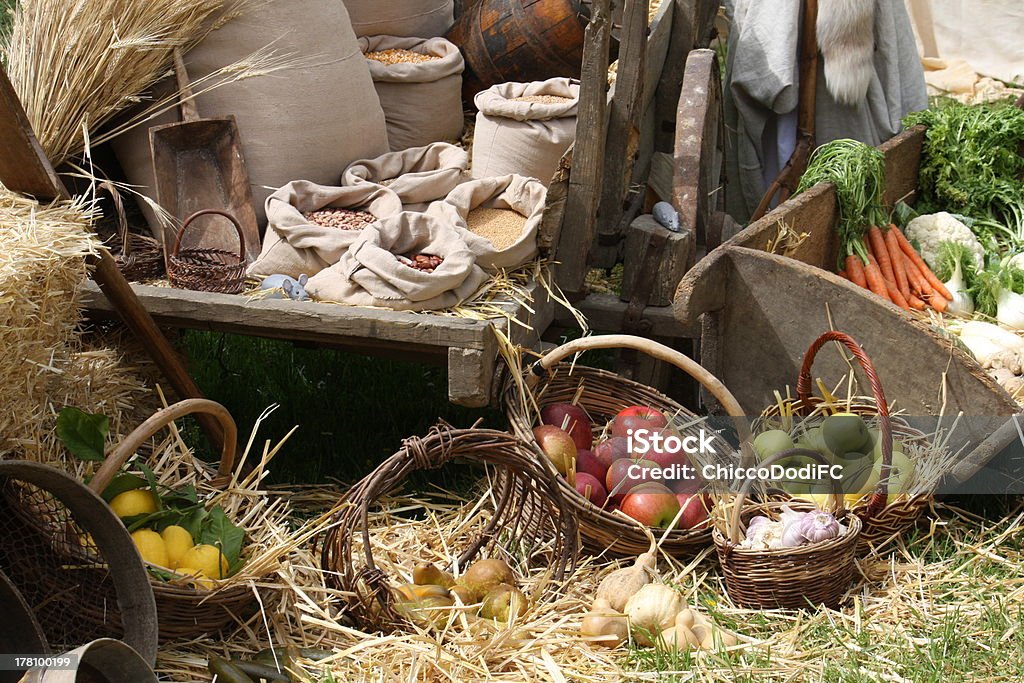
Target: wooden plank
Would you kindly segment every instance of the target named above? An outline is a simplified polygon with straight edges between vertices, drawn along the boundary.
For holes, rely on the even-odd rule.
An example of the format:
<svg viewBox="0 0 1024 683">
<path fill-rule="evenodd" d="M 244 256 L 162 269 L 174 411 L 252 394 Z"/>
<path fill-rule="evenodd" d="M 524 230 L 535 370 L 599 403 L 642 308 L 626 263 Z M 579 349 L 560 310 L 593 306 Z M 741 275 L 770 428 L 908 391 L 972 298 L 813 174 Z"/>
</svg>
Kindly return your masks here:
<svg viewBox="0 0 1024 683">
<path fill-rule="evenodd" d="M 453 347 L 449 348 L 447 356 L 448 378 L 448 395 L 449 401 L 458 405 L 475 408 L 487 407 L 492 402 L 493 384 L 496 369 L 497 349 L 497 340 L 488 329 L 487 344 L 483 349 L 472 349 Z"/>
<path fill-rule="evenodd" d="M 586 274 L 589 267 L 590 250 L 594 237 L 604 165 L 604 142 L 608 59 L 611 35 L 610 0 L 594 0 L 591 21 L 587 27 L 581 76 L 581 88 L 576 130 L 587 132 L 577 137 L 573 150 L 573 162 L 565 205 L 565 214 L 557 244 L 556 255 L 559 265 L 556 272 L 556 281 L 564 293 L 573 299 L 584 296 Z"/>
<path fill-rule="evenodd" d="M 661 201 L 672 201 L 672 191 L 673 179 L 675 171 L 673 155 L 665 152 L 655 152 L 652 158 L 650 172 L 648 179 L 648 185 Z"/>
<path fill-rule="evenodd" d="M 42 163 L 46 158 L 18 97 L 3 68 L 0 69 L 0 138 L 4 143 L 4 149 L 0 157 L 0 182 L 13 191 L 37 197 L 44 201 L 58 197 L 67 197 L 67 191 L 49 163 Z"/>
<path fill-rule="evenodd" d="M 627 305 L 614 294 L 591 294 L 584 299 L 573 304 L 586 318 L 590 329 L 597 332 L 620 332 Z M 651 322 L 650 334 L 654 336 L 678 338 L 698 338 L 700 333 L 699 323 L 677 320 L 671 306 L 657 307 L 649 306 L 643 310 L 642 319 Z M 578 327 L 575 320 L 563 307 L 559 306 L 554 309 L 555 314 L 553 326 L 563 329 L 572 329 Z"/>
<path fill-rule="evenodd" d="M 620 299 L 628 302 L 632 296 L 635 285 L 644 267 L 641 261 L 652 236 L 656 234 L 663 236 L 667 241 L 655 274 L 647 304 L 651 306 L 670 306 L 677 287 L 686 270 L 692 247 L 692 235 L 688 233 L 674 233 L 661 226 L 651 215 L 643 215 L 636 218 L 631 224 L 625 241 L 623 281 Z"/>
<path fill-rule="evenodd" d="M 545 204 L 542 220 L 538 230 L 537 245 L 543 255 L 550 255 L 553 248 L 557 246 L 563 223 L 573 157 L 573 150 L 571 146 L 562 157 L 547 189 Z"/>
<path fill-rule="evenodd" d="M 918 186 L 918 176 L 926 129 L 922 124 L 905 131 L 879 146 L 885 155 L 885 175 L 886 183 L 884 199 L 887 206 L 891 207 L 901 200 L 912 204 L 916 197 Z"/>
<path fill-rule="evenodd" d="M 610 267 L 617 261 L 620 223 L 625 206 L 624 201 L 630 181 L 638 147 L 640 120 L 643 113 L 642 103 L 649 9 L 649 0 L 626 0 L 618 63 L 625 67 L 617 71 L 614 94 L 609 111 L 608 129 L 605 144 L 605 164 L 597 220 L 597 245 L 593 252 L 593 266 Z"/>
</svg>

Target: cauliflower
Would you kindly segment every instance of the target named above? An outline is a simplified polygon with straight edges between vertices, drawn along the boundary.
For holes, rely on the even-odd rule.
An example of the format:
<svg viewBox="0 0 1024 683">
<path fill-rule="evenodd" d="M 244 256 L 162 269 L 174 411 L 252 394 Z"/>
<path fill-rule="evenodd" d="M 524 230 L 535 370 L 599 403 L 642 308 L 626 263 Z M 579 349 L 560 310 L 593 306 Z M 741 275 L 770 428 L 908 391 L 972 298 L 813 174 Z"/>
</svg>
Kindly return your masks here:
<svg viewBox="0 0 1024 683">
<path fill-rule="evenodd" d="M 905 230 L 906 237 L 918 244 L 921 256 L 933 270 L 938 267 L 939 246 L 942 241 L 950 241 L 963 244 L 970 252 L 974 259 L 976 267 L 980 270 L 984 267 L 984 249 L 980 242 L 968 227 L 946 211 L 933 214 L 919 216 L 910 221 Z"/>
</svg>

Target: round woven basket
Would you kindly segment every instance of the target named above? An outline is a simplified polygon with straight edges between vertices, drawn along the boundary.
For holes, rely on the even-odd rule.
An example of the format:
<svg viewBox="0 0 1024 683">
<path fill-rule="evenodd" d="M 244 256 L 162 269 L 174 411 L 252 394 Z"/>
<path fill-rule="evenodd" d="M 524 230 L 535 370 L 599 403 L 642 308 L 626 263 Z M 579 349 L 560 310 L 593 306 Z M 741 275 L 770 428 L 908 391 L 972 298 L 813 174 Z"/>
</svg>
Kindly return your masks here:
<svg viewBox="0 0 1024 683">
<path fill-rule="evenodd" d="M 244 288 L 245 273 L 247 265 L 245 255 L 245 242 L 241 226 L 235 217 L 229 213 L 221 210 L 208 209 L 195 212 L 187 218 L 178 232 L 172 249 L 167 258 L 167 273 L 172 286 L 184 289 L 231 294 L 240 293 Z M 228 219 L 236 230 L 239 240 L 239 252 L 234 253 L 214 248 L 201 248 L 181 249 L 181 243 L 183 235 L 196 219 L 208 215 L 217 215 Z"/>
<path fill-rule="evenodd" d="M 816 338 L 805 353 L 797 384 L 797 399 L 785 402 L 792 414 L 803 416 L 826 414 L 831 405 L 824 399 L 813 395 L 811 371 L 816 354 L 828 342 L 839 342 L 848 349 L 863 370 L 870 386 L 873 398 L 859 398 L 843 404 L 850 412 L 864 416 L 877 416 L 882 440 L 883 466 L 878 487 L 873 494 L 853 507 L 852 511 L 864 524 L 859 539 L 858 553 L 864 554 L 872 549 L 877 550 L 916 524 L 924 510 L 931 505 L 932 497 L 924 493 L 903 494 L 893 499 L 889 498 L 886 484 L 893 450 L 893 437 L 898 436 L 902 442 L 917 440 L 928 443 L 925 433 L 911 427 L 902 419 L 891 416 L 882 385 L 871 360 L 855 340 L 843 332 L 830 331 Z M 762 418 L 779 417 L 781 406 L 773 405 L 764 411 Z"/>
<path fill-rule="evenodd" d="M 458 458 L 493 466 L 507 475 L 497 478 L 494 492 L 495 508 L 484 528 L 460 553 L 456 566 L 465 567 L 481 553 L 493 557 L 507 547 L 516 552 L 528 552 L 527 562 L 531 567 L 546 568 L 550 575 L 544 594 L 534 598 L 542 600 L 561 585 L 575 569 L 578 552 L 578 534 L 576 520 L 550 471 L 539 465 L 526 445 L 510 433 L 481 429 L 455 429 L 440 423 L 423 438 L 415 437 L 404 440 L 402 448 L 349 490 L 340 501 L 338 511 L 323 541 L 321 566 L 329 580 L 348 597 L 344 613 L 364 629 L 386 631 L 407 629 L 410 623 L 394 607 L 392 585 L 399 577 L 390 577 L 375 564 L 368 517 L 381 498 L 401 487 L 409 473 L 440 468 Z M 356 542 L 361 541 L 361 552 L 357 553 Z"/>
<path fill-rule="evenodd" d="M 747 524 L 752 517 L 760 515 L 776 518 L 784 505 L 796 511 L 814 510 L 813 504 L 798 500 L 751 503 L 747 496 L 755 479 L 751 478 L 745 481 L 733 504 L 724 529 L 715 526 L 713 536 L 720 565 L 724 574 L 728 596 L 737 606 L 753 609 L 797 609 L 822 605 L 831 608 L 838 607 L 852 582 L 856 571 L 856 552 L 862 524 L 859 518 L 843 507 L 843 498 L 835 481 L 836 519 L 847 526 L 847 533 L 830 540 L 796 547 L 766 550 L 743 548 L 739 545 Z M 760 464 L 767 466 L 793 455 L 807 456 L 825 462 L 821 454 L 804 449 L 792 449 L 766 459 Z"/>
<path fill-rule="evenodd" d="M 127 280 L 142 281 L 156 279 L 165 273 L 165 263 L 163 245 L 157 240 L 148 236 L 130 232 L 122 197 L 116 187 L 108 181 L 98 184 L 97 189 L 105 191 L 109 194 L 116 213 L 117 225 L 117 232 L 110 242 L 110 251 L 117 267 Z"/>
<path fill-rule="evenodd" d="M 624 408 L 634 405 L 649 406 L 690 425 L 679 430 L 684 435 L 699 435 L 699 417 L 663 394 L 648 386 L 623 378 L 617 374 L 563 361 L 579 352 L 597 349 L 634 349 L 675 366 L 698 381 L 719 401 L 734 420 L 743 444 L 749 443 L 749 427 L 738 402 L 721 382 L 693 360 L 669 347 L 647 339 L 626 335 L 602 335 L 578 339 L 552 350 L 525 372 L 522 384 L 510 377 L 504 392 L 505 411 L 515 432 L 531 445 L 535 457 L 553 472 L 553 466 L 534 441 L 532 429 L 539 423 L 539 409 L 553 403 L 570 403 L 579 395 L 577 404 L 585 410 L 595 423 L 607 422 Z M 578 518 L 582 543 L 588 551 L 616 556 L 634 556 L 649 551 L 649 539 L 635 523 L 596 506 L 579 494 L 566 478 L 559 476 L 557 480 L 565 498 Z M 682 530 L 656 531 L 661 549 L 672 555 L 691 555 L 711 543 L 710 523 L 697 528 Z M 524 397 L 520 386 L 525 386 L 531 395 Z"/>
</svg>

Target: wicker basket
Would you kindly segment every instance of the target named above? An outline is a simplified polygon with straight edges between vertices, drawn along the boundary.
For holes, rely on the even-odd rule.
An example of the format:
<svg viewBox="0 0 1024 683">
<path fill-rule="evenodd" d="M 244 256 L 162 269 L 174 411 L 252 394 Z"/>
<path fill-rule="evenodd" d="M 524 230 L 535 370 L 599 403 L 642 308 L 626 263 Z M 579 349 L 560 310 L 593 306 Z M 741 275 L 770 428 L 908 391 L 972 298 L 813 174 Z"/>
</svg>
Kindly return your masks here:
<svg viewBox="0 0 1024 683">
<path fill-rule="evenodd" d="M 506 414 L 515 432 L 532 446 L 536 457 L 553 471 L 553 467 L 534 442 L 532 430 L 539 418 L 535 411 L 547 404 L 572 401 L 580 393 L 578 403 L 596 423 L 608 420 L 630 405 L 650 406 L 670 416 L 676 414 L 697 423 L 699 417 L 656 390 L 613 373 L 563 361 L 579 352 L 596 349 L 634 349 L 676 366 L 699 382 L 718 399 L 730 416 L 734 418 L 743 444 L 749 443 L 749 427 L 737 401 L 720 381 L 690 358 L 668 347 L 647 339 L 626 335 L 605 335 L 587 337 L 570 342 L 551 351 L 526 372 L 523 383 L 532 394 L 524 403 L 519 383 L 513 378 L 507 383 L 504 397 Z M 578 518 L 582 543 L 588 551 L 616 556 L 634 556 L 649 550 L 649 539 L 635 523 L 596 506 L 579 494 L 566 478 L 558 477 L 559 486 Z M 710 524 L 699 528 L 684 530 L 675 529 L 659 535 L 660 548 L 673 556 L 691 554 L 711 544 Z M 685 434 L 697 434 L 697 426 L 681 430 Z M 537 408 L 524 412 L 523 406 L 527 404 Z"/>
<path fill-rule="evenodd" d="M 737 606 L 754 609 L 797 609 L 822 605 L 831 608 L 838 607 L 852 582 L 856 571 L 856 549 L 862 526 L 861 520 L 843 507 L 843 498 L 835 481 L 836 518 L 847 526 L 847 533 L 830 540 L 791 548 L 764 550 L 738 547 L 746 525 L 755 515 L 776 517 L 784 504 L 797 511 L 814 509 L 814 505 L 800 501 L 769 501 L 751 504 L 746 496 L 755 480 L 751 478 L 744 482 L 723 529 L 716 526 L 713 535 L 719 561 L 723 571 L 728 595 Z M 765 467 L 794 454 L 825 461 L 819 453 L 802 449 L 792 449 L 766 459 L 762 463 Z"/>
<path fill-rule="evenodd" d="M 828 342 L 839 342 L 847 348 L 862 368 L 871 388 L 873 398 L 859 398 L 849 402 L 848 411 L 861 415 L 878 417 L 882 444 L 883 467 L 878 487 L 871 497 L 856 504 L 852 512 L 862 520 L 864 527 L 860 536 L 858 552 L 863 554 L 872 549 L 877 550 L 916 524 L 923 511 L 931 505 L 933 497 L 924 493 L 905 494 L 889 501 L 885 482 L 891 463 L 894 435 L 904 442 L 915 440 L 928 441 L 924 433 L 909 426 L 904 420 L 890 415 L 888 404 L 879 378 L 870 359 L 856 341 L 842 332 L 830 331 L 817 338 L 808 349 L 804 357 L 797 384 L 797 400 L 788 402 L 788 407 L 792 414 L 807 416 L 824 413 L 831 404 L 812 394 L 811 369 L 817 353 Z M 763 413 L 763 417 L 770 418 L 779 416 L 780 405 L 773 405 Z"/>
<path fill-rule="evenodd" d="M 463 549 L 458 559 L 458 567 L 464 567 L 486 548 L 493 557 L 507 540 L 517 544 L 517 550 L 527 548 L 533 554 L 527 559 L 531 566 L 548 568 L 551 577 L 546 590 L 556 590 L 575 569 L 578 552 L 578 534 L 576 520 L 551 472 L 537 463 L 528 447 L 513 435 L 504 432 L 480 429 L 455 429 L 440 423 L 426 437 L 405 439 L 401 450 L 387 459 L 346 493 L 323 543 L 321 565 L 329 580 L 349 597 L 344 613 L 364 629 L 389 631 L 408 628 L 407 620 L 394 609 L 391 579 L 375 564 L 368 523 L 369 513 L 383 496 L 400 487 L 410 472 L 437 469 L 458 458 L 494 466 L 508 475 L 498 478 L 495 491 L 496 509 L 481 533 Z M 354 547 L 357 538 L 362 540 L 362 551 L 358 557 Z"/>
<path fill-rule="evenodd" d="M 110 251 L 116 265 L 126 279 L 134 281 L 145 281 L 159 278 L 165 273 L 164 249 L 158 240 L 148 236 L 130 232 L 122 197 L 120 193 L 112 183 L 106 181 L 98 185 L 98 189 L 105 191 L 109 194 L 116 213 L 117 223 L 117 231 L 110 241 Z"/>
<path fill-rule="evenodd" d="M 247 265 L 245 254 L 245 242 L 242 229 L 237 219 L 229 213 L 221 210 L 208 209 L 195 212 L 187 218 L 178 232 L 172 250 L 167 257 L 167 273 L 172 286 L 184 289 L 231 294 L 240 293 L 244 288 L 245 273 Z M 236 230 L 239 240 L 239 249 L 238 254 L 215 248 L 199 248 L 181 249 L 181 242 L 184 234 L 196 219 L 208 215 L 217 215 L 228 219 Z"/>
</svg>

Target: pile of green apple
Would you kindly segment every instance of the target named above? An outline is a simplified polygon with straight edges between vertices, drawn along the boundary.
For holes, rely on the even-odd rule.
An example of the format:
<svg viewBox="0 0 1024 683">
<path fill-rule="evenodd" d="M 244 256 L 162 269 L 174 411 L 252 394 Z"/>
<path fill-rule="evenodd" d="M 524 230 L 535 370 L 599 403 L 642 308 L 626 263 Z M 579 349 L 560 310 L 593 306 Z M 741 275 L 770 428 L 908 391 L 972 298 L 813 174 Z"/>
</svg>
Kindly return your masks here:
<svg viewBox="0 0 1024 683">
<path fill-rule="evenodd" d="M 649 406 L 628 406 L 615 415 L 607 424 L 595 425 L 585 410 L 576 404 L 556 403 L 545 406 L 541 412 L 541 425 L 533 429 L 535 441 L 560 474 L 574 483 L 577 493 L 608 513 L 617 509 L 646 526 L 666 528 L 678 517 L 674 529 L 692 529 L 707 524 L 710 501 L 701 491 L 704 482 L 694 479 L 657 479 L 650 474 L 652 470 L 692 464 L 683 449 L 650 448 L 643 454 L 631 452 L 629 435 L 641 429 L 667 436 L 681 437 L 663 413 Z M 595 443 L 595 429 L 600 439 Z"/>
<path fill-rule="evenodd" d="M 795 437 L 782 429 L 767 430 L 758 434 L 753 441 L 753 449 L 762 461 L 776 454 L 796 448 L 808 449 L 821 454 L 827 463 L 842 466 L 842 480 L 840 484 L 847 504 L 851 505 L 876 489 L 880 481 L 882 465 L 882 440 L 880 431 L 857 414 L 841 412 L 826 417 L 817 424 L 803 424 Z M 887 493 L 892 496 L 907 492 L 915 471 L 915 463 L 906 454 L 902 443 L 894 437 L 890 470 L 887 482 Z M 831 481 L 789 481 L 783 483 L 783 488 L 793 495 L 820 503 L 832 492 Z M 811 457 L 795 455 L 779 462 L 785 468 L 820 464 Z"/>
</svg>

